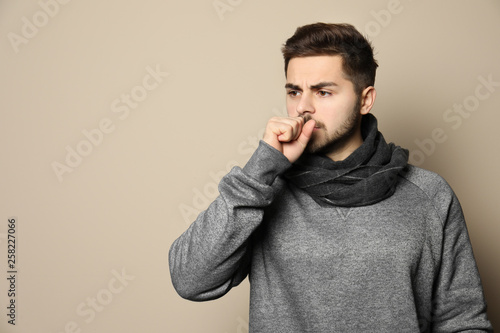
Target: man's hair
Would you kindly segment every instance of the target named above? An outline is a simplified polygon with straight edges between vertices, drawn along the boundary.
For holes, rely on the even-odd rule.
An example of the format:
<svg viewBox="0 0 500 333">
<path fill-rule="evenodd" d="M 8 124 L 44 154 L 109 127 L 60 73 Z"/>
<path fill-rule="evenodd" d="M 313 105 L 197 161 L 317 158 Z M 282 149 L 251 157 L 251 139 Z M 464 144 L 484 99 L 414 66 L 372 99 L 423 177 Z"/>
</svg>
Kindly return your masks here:
<svg viewBox="0 0 500 333">
<path fill-rule="evenodd" d="M 374 86 L 375 80 L 376 70 L 378 66 L 373 54 L 373 49 L 369 41 L 353 26 L 349 24 L 337 24 L 315 23 L 297 28 L 293 36 L 289 38 L 283 46 L 282 51 L 285 62 L 285 75 L 287 74 L 288 64 L 291 59 L 297 57 L 301 57 L 327 55 L 339 55 L 342 59 L 343 71 L 347 79 L 353 83 L 355 91 L 359 94 L 368 86 Z"/>
</svg>

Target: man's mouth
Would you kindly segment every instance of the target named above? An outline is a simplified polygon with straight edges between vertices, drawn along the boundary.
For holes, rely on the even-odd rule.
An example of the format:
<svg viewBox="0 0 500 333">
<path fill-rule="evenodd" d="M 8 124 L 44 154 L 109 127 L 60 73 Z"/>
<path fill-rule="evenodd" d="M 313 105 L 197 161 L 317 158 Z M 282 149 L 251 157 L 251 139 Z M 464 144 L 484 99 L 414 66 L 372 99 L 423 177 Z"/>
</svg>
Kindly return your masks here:
<svg viewBox="0 0 500 333">
<path fill-rule="evenodd" d="M 309 115 L 305 115 L 304 117 L 303 115 L 304 123 L 305 123 L 311 120 L 314 120 L 315 122 L 315 128 L 314 126 L 313 131 L 317 131 L 323 128 L 323 124 L 314 119 Z"/>
</svg>

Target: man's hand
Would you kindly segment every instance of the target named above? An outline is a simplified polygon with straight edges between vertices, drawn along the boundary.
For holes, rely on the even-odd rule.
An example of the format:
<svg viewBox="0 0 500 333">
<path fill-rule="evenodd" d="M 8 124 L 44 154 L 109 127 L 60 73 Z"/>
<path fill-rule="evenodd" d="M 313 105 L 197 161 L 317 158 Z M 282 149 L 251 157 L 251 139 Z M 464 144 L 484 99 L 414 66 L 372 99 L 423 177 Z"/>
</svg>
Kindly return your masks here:
<svg viewBox="0 0 500 333">
<path fill-rule="evenodd" d="M 273 117 L 268 121 L 264 135 L 263 141 L 267 143 L 281 152 L 286 156 L 291 163 L 294 163 L 303 153 L 312 134 L 315 124 L 315 120 L 310 120 L 305 123 L 303 117 Z"/>
</svg>

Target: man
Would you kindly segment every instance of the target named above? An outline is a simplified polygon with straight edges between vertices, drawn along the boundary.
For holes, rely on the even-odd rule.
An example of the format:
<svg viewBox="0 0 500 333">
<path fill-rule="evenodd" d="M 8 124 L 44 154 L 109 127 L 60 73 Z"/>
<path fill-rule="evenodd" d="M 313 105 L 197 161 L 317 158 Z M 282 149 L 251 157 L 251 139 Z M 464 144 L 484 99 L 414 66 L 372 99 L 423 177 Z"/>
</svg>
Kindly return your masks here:
<svg viewBox="0 0 500 333">
<path fill-rule="evenodd" d="M 459 202 L 448 184 L 438 175 L 408 164 L 408 151 L 385 141 L 378 129 L 376 118 L 369 113 L 376 98 L 374 84 L 377 65 L 370 43 L 351 25 L 318 23 L 298 28 L 282 49 L 285 60 L 287 117 L 276 117 L 269 120 L 259 147 L 243 168 L 235 167 L 219 182 L 220 195 L 172 245 L 169 256 L 173 286 L 182 297 L 196 301 L 211 300 L 222 296 L 248 276 L 251 288 L 250 317 L 250 332 L 486 332 L 493 330 L 486 316 L 486 307 L 480 280 Z"/>
</svg>

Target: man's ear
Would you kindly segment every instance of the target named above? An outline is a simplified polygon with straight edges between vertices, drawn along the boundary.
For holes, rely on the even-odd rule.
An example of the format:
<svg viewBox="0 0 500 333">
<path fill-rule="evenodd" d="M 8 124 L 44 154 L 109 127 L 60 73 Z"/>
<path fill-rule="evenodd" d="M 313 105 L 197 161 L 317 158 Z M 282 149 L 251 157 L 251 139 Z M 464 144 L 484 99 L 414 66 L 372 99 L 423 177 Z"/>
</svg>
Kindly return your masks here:
<svg viewBox="0 0 500 333">
<path fill-rule="evenodd" d="M 363 115 L 368 114 L 373 106 L 376 98 L 376 91 L 374 87 L 373 86 L 369 86 L 364 89 L 361 95 L 361 104 L 360 113 Z"/>
</svg>

